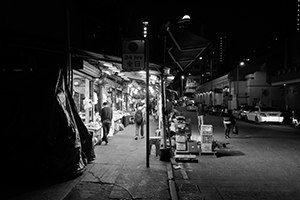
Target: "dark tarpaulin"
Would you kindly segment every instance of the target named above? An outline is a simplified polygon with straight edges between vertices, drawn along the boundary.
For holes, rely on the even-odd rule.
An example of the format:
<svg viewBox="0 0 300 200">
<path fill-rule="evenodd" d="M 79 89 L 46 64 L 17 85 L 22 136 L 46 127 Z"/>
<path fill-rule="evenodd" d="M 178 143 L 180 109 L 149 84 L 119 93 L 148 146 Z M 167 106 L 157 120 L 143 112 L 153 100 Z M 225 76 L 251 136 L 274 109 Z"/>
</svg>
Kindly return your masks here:
<svg viewBox="0 0 300 200">
<path fill-rule="evenodd" d="M 13 186 L 16 188 L 20 184 L 24 191 L 31 184 L 40 184 L 41 180 L 45 181 L 49 178 L 69 177 L 81 174 L 85 168 L 88 161 L 94 158 L 91 136 L 76 111 L 74 102 L 70 93 L 64 85 L 63 77 L 60 70 L 56 69 L 43 69 L 43 71 L 24 72 L 0 72 L 1 92 L 1 131 L 2 140 L 1 148 L 3 173 L 8 174 L 6 182 L 6 187 Z"/>
</svg>

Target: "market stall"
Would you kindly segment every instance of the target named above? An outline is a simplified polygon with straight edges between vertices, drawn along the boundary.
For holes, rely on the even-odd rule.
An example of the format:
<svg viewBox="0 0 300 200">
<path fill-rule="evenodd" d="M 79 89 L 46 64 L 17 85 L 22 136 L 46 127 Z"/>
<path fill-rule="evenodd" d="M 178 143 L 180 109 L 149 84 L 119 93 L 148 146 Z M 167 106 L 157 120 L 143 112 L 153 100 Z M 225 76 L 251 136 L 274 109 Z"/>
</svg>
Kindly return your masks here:
<svg viewBox="0 0 300 200">
<path fill-rule="evenodd" d="M 98 122 L 92 122 L 88 124 L 86 124 L 87 129 L 92 136 L 93 140 L 92 138 L 93 145 L 95 145 L 99 144 L 102 140 L 102 133 L 103 135 L 102 128 L 102 124 Z"/>
</svg>

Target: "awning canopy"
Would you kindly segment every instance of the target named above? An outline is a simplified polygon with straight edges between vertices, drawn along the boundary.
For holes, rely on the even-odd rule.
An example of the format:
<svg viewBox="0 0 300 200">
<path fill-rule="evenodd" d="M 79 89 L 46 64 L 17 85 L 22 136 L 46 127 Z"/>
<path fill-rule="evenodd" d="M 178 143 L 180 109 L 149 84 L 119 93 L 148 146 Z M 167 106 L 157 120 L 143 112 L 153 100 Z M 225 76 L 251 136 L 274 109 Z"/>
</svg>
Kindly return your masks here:
<svg viewBox="0 0 300 200">
<path fill-rule="evenodd" d="M 92 65 L 97 67 L 101 69 L 102 72 L 107 74 L 109 76 L 117 76 L 128 82 L 134 81 L 138 83 L 141 87 L 145 87 L 146 85 L 146 73 L 145 69 L 138 70 L 134 71 L 126 71 L 122 69 L 122 59 L 119 57 L 96 53 L 80 49 L 73 49 L 72 52 L 72 57 L 75 58 L 80 58 L 88 62 Z M 149 63 L 149 70 L 150 78 L 149 80 L 150 84 L 154 84 L 155 82 L 159 83 L 162 72 L 167 67 L 163 65 L 155 63 Z M 170 82 L 168 78 L 166 85 L 167 83 L 167 86 Z"/>
<path fill-rule="evenodd" d="M 208 40 L 185 29 L 184 29 L 177 27 L 173 27 L 169 28 L 168 26 L 167 31 L 171 39 L 171 42 L 168 42 L 167 47 L 167 53 L 168 55 L 167 60 L 167 64 L 171 65 L 174 69 L 179 67 L 182 71 L 184 71 L 189 67 L 193 65 L 199 58 L 200 57 L 202 52 L 206 49 L 209 44 Z"/>
</svg>

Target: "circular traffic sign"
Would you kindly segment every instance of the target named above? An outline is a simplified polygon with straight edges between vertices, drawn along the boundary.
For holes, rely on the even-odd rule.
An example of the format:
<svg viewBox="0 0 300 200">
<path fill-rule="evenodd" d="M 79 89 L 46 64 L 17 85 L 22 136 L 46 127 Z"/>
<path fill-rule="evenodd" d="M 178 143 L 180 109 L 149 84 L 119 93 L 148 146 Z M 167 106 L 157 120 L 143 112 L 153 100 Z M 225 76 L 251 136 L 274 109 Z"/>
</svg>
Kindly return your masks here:
<svg viewBox="0 0 300 200">
<path fill-rule="evenodd" d="M 137 43 L 133 42 L 130 42 L 128 45 L 128 47 L 129 51 L 134 52 L 136 52 L 137 51 L 139 47 Z"/>
</svg>

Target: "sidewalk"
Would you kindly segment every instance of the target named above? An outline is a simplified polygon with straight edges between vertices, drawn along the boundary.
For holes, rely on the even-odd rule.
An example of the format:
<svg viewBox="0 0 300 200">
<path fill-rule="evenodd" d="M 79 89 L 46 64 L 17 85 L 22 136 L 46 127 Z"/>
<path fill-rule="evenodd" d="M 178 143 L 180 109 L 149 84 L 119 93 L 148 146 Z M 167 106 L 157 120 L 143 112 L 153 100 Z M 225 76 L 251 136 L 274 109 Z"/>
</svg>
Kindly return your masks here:
<svg viewBox="0 0 300 200">
<path fill-rule="evenodd" d="M 142 139 L 134 140 L 135 129 L 135 125 L 130 124 L 122 131 L 120 131 L 110 138 L 108 145 L 103 144 L 95 146 L 96 159 L 90 164 L 88 164 L 87 169 L 81 176 L 73 180 L 55 185 L 23 195 L 14 199 L 41 199 L 62 200 L 105 199 L 131 199 L 160 200 L 177 199 L 171 163 L 169 162 L 160 161 L 155 155 L 155 148 L 153 145 L 149 161 L 150 168 L 146 168 L 146 137 Z M 150 120 L 150 136 L 154 136 L 155 131 L 158 126 L 158 122 L 154 120 L 151 115 Z"/>
</svg>

